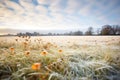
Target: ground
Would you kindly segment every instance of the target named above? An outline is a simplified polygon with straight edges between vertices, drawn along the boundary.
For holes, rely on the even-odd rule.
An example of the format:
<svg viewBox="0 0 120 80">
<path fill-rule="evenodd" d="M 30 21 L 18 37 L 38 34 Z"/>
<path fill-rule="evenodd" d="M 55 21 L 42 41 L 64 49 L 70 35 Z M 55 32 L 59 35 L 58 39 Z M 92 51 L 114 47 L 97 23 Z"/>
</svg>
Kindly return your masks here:
<svg viewBox="0 0 120 80">
<path fill-rule="evenodd" d="M 22 36 L 20 37 L 0 37 L 0 80 L 120 80 L 120 36 L 42 36 L 36 37 Z"/>
</svg>

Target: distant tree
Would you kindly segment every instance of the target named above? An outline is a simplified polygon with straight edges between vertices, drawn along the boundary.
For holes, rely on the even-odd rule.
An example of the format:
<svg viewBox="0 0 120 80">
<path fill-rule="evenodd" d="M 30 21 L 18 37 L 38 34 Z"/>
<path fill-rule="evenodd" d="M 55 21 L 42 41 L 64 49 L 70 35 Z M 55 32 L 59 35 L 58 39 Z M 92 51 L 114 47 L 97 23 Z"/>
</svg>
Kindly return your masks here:
<svg viewBox="0 0 120 80">
<path fill-rule="evenodd" d="M 77 31 L 73 32 L 73 35 L 83 35 L 83 32 L 81 31 Z"/>
<path fill-rule="evenodd" d="M 68 35 L 73 35 L 73 32 L 71 30 L 69 33 L 65 33 Z"/>
<path fill-rule="evenodd" d="M 53 34 L 49 32 L 47 35 L 53 35 Z"/>
<path fill-rule="evenodd" d="M 64 35 L 83 35 L 83 32 L 78 30 L 78 31 L 73 32 L 71 31 L 67 33 L 61 34 Z"/>
<path fill-rule="evenodd" d="M 112 25 L 114 26 L 108 25 L 104 25 L 103 27 L 102 25 L 101 34 L 102 35 L 120 35 L 120 26 L 118 25 Z"/>
<path fill-rule="evenodd" d="M 93 35 L 93 28 L 91 27 L 89 27 L 87 31 L 86 30 L 85 35 Z"/>
<path fill-rule="evenodd" d="M 56 34 L 57 33 L 53 33 L 54 37 Z"/>
<path fill-rule="evenodd" d="M 118 25 L 113 25 L 112 27 L 113 35 L 120 35 L 120 26 Z"/>
<path fill-rule="evenodd" d="M 99 34 L 100 36 L 100 28 L 98 28 L 96 32 L 98 36 Z"/>
<path fill-rule="evenodd" d="M 57 34 L 57 36 L 61 34 L 57 33 L 56 36 Z"/>
<path fill-rule="evenodd" d="M 33 35 L 34 36 L 38 36 L 41 35 L 37 32 L 34 32 Z"/>
<path fill-rule="evenodd" d="M 17 33 L 17 36 L 23 36 L 23 33 Z"/>
<path fill-rule="evenodd" d="M 26 32 L 25 35 L 28 36 L 32 36 L 32 33 L 28 32 Z"/>
<path fill-rule="evenodd" d="M 103 25 L 105 26 L 102 26 L 101 34 L 103 35 L 107 35 L 114 34 L 110 31 L 112 30 L 112 26 L 108 25 Z"/>
</svg>

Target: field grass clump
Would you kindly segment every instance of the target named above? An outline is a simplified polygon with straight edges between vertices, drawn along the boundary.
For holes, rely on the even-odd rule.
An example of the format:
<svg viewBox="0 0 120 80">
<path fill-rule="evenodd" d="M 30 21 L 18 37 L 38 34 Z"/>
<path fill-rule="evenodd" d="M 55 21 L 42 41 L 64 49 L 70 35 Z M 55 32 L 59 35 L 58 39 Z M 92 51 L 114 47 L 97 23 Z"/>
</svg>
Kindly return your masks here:
<svg viewBox="0 0 120 80">
<path fill-rule="evenodd" d="M 85 44 L 87 43 L 81 44 L 72 42 L 66 43 L 62 45 L 60 43 L 60 45 L 56 42 L 48 41 L 38 37 L 38 38 L 29 37 L 25 36 L 27 37 L 21 37 L 13 38 L 9 41 L 5 40 L 4 44 L 0 42 L 0 80 L 120 80 L 120 51 L 120 47 L 119 42 L 112 42 L 108 48 L 108 44 L 103 40 L 103 43 L 102 43 L 95 41 L 96 42 L 92 41 L 91 40 L 92 44 Z M 81 43 L 83 42 L 85 41 L 81 41 Z M 3 39 L 0 40 L 3 41 Z"/>
</svg>

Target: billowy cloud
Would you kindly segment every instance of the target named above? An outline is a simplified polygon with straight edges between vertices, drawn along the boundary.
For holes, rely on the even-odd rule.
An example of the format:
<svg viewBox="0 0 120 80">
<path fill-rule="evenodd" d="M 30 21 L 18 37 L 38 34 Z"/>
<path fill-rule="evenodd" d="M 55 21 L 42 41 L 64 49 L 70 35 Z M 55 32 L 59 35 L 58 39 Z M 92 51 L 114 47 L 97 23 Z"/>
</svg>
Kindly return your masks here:
<svg viewBox="0 0 120 80">
<path fill-rule="evenodd" d="M 40 4 L 46 4 L 44 5 L 49 4 L 49 0 L 38 0 L 36 1 Z"/>
<path fill-rule="evenodd" d="M 96 0 L 56 0 L 0 0 L 0 28 L 6 27 L 4 28 L 22 29 L 47 29 L 55 29 L 53 30 L 60 29 L 72 29 L 76 28 L 81 29 L 86 28 L 90 26 L 93 26 L 94 28 L 98 28 L 96 27 L 106 24 L 120 24 L 119 22 L 120 20 L 120 1 L 118 0 Z"/>
</svg>

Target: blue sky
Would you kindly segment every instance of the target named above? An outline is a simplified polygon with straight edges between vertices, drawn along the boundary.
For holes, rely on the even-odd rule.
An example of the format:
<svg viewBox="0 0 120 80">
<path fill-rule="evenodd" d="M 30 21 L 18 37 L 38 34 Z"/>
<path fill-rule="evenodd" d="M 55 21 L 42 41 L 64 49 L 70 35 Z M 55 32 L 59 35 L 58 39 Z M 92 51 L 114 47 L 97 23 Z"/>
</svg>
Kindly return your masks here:
<svg viewBox="0 0 120 80">
<path fill-rule="evenodd" d="M 33 30 L 76 30 L 78 29 L 83 31 L 87 29 L 90 25 L 91 26 L 95 29 L 99 28 L 104 25 L 107 24 L 113 25 L 116 24 L 120 25 L 120 0 L 0 0 L 0 29 L 4 29 L 8 28 L 12 29 Z"/>
</svg>

